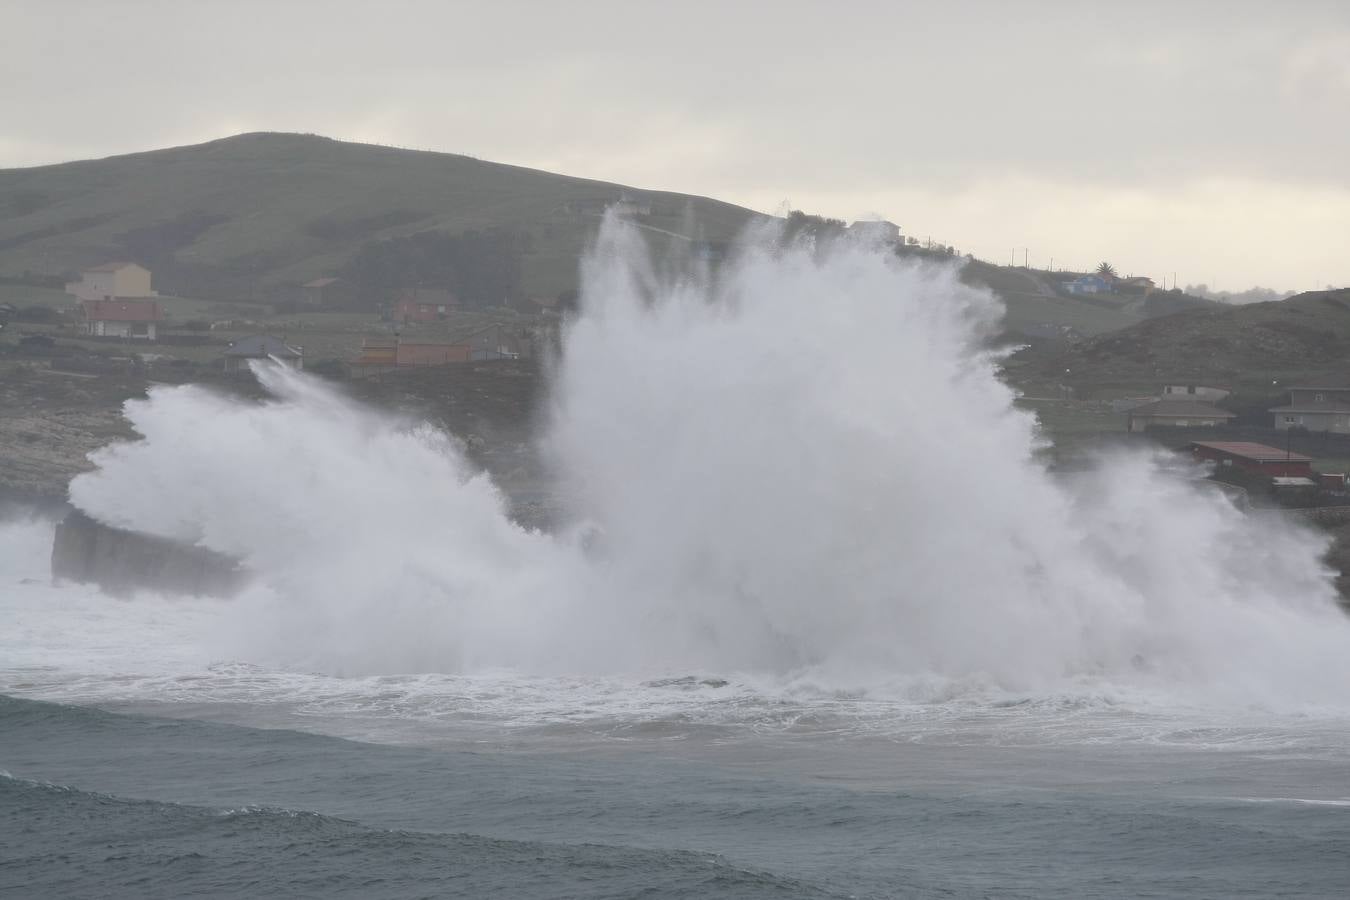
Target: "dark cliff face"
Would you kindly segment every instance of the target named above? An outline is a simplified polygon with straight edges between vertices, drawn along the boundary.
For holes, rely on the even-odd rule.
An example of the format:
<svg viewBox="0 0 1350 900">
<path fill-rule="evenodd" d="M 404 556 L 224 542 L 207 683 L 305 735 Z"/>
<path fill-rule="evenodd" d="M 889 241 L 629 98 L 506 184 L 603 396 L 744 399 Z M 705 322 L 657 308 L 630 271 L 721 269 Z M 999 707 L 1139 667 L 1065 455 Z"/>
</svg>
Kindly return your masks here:
<svg viewBox="0 0 1350 900">
<path fill-rule="evenodd" d="M 179 594 L 229 596 L 241 589 L 248 575 L 236 560 L 216 552 L 166 539 L 105 526 L 75 510 L 56 527 L 51 562 L 53 578 L 95 584 L 108 593 L 123 596 L 139 589 Z"/>
</svg>

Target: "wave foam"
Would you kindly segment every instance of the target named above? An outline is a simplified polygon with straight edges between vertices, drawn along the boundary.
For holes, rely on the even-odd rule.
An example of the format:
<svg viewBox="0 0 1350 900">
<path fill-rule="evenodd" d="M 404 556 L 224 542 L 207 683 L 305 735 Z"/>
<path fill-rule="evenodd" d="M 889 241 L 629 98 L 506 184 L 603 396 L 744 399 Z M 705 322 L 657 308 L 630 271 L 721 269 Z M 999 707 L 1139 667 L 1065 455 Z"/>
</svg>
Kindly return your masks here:
<svg viewBox="0 0 1350 900">
<path fill-rule="evenodd" d="M 955 268 L 907 264 L 870 246 L 750 248 L 714 280 L 691 272 L 659 278 L 630 226 L 608 221 L 584 269 L 583 312 L 567 330 L 543 441 L 579 527 L 548 536 L 514 525 L 491 479 L 471 468 L 447 435 L 361 409 L 318 380 L 274 365 L 256 369 L 271 398 L 262 404 L 223 398 L 199 387 L 157 388 L 125 412 L 143 439 L 97 452 L 97 470 L 73 481 L 71 500 L 102 521 L 195 542 L 243 558 L 260 577 L 232 611 L 221 656 L 338 674 L 515 671 L 543 676 L 648 678 L 699 672 L 739 673 L 842 690 L 968 693 L 974 691 L 1051 696 L 1084 686 L 1278 705 L 1342 702 L 1350 679 L 1350 624 L 1336 609 L 1319 538 L 1244 515 L 1141 454 L 1116 456 L 1071 484 L 1051 478 L 1034 459 L 1039 442 L 1034 418 L 1016 409 L 981 338 L 1002 312 L 993 296 L 961 284 Z"/>
</svg>

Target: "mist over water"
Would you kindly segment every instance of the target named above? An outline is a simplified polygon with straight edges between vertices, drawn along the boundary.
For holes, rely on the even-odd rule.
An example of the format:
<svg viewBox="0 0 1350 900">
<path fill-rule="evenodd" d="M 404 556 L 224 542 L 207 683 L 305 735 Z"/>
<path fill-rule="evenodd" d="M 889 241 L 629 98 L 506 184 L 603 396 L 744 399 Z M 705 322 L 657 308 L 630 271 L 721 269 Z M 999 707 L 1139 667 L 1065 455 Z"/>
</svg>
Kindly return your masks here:
<svg viewBox="0 0 1350 900">
<path fill-rule="evenodd" d="M 256 371 L 272 398 L 262 404 L 220 397 L 199 386 L 156 388 L 126 414 L 143 439 L 96 453 L 97 470 L 71 483 L 72 502 L 107 523 L 187 540 L 240 557 L 258 576 L 213 637 L 229 657 L 333 674 L 512 671 L 538 675 L 739 675 L 854 690 L 933 696 L 970 691 L 1136 690 L 1238 704 L 1341 705 L 1350 681 L 1350 632 L 1312 534 L 1245 515 L 1143 454 L 1113 457 L 1071 483 L 1053 479 L 1033 457 L 1039 440 L 1033 416 L 1016 408 L 982 339 L 1002 312 L 991 294 L 960 284 L 953 266 L 915 265 L 860 243 L 782 248 L 755 241 L 714 279 L 696 269 L 653 263 L 632 227 L 608 220 L 584 266 L 581 314 L 567 328 L 540 443 L 571 506 L 571 522 L 553 535 L 525 530 L 508 517 L 503 496 L 443 432 L 360 407 L 320 380 L 269 364 Z"/>
</svg>

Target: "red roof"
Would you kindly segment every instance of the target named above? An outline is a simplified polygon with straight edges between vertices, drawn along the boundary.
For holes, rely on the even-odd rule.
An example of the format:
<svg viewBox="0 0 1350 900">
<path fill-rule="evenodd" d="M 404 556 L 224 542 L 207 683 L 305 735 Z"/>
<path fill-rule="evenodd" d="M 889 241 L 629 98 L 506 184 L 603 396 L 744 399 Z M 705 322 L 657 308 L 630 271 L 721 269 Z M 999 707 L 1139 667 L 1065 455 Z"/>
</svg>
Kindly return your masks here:
<svg viewBox="0 0 1350 900">
<path fill-rule="evenodd" d="M 157 300 L 96 300 L 82 302 L 83 313 L 86 320 L 93 321 L 149 322 L 161 320 L 161 315 Z"/>
<path fill-rule="evenodd" d="M 1237 457 L 1255 461 L 1273 461 L 1312 462 L 1311 457 L 1253 442 L 1193 442 L 1191 446 L 1205 448 Z"/>
</svg>

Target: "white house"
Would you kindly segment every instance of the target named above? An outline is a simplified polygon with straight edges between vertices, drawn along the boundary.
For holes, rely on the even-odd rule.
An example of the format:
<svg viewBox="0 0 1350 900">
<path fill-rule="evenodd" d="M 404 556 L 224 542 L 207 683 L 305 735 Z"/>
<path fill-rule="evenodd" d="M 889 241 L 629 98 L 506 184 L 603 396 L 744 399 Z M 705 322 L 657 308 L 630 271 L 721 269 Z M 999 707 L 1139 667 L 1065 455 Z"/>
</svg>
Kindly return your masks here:
<svg viewBox="0 0 1350 900">
<path fill-rule="evenodd" d="M 1229 395 L 1229 390 L 1198 385 L 1170 384 L 1164 386 L 1158 399 L 1127 409 L 1127 427 L 1130 432 L 1137 432 L 1161 426 L 1180 427 L 1209 427 L 1228 424 L 1236 415 L 1213 404 Z"/>
<path fill-rule="evenodd" d="M 80 301 L 101 301 L 125 298 L 130 299 L 148 298 L 158 296 L 151 288 L 151 272 L 138 264 L 127 262 L 111 262 L 84 270 L 80 281 L 67 283 L 66 292 L 73 295 Z"/>
<path fill-rule="evenodd" d="M 889 221 L 883 220 L 860 220 L 852 223 L 849 227 L 849 232 L 866 241 L 875 241 L 880 243 L 895 244 L 901 242 L 901 231 L 899 226 Z"/>
<path fill-rule="evenodd" d="M 1350 388 L 1295 387 L 1289 389 L 1290 399 L 1289 404 L 1271 409 L 1276 429 L 1302 428 L 1312 431 L 1339 433 L 1350 433 Z"/>
<path fill-rule="evenodd" d="M 1209 427 L 1227 424 L 1236 415 L 1228 411 L 1201 400 L 1176 398 L 1156 400 L 1129 410 L 1127 414 L 1127 429 L 1133 433 L 1160 426 L 1175 427 Z"/>
<path fill-rule="evenodd" d="M 157 324 L 162 317 L 158 302 L 154 300 L 94 300 L 81 302 L 81 318 L 84 332 L 92 336 L 129 338 L 153 341 L 157 339 Z"/>
</svg>

